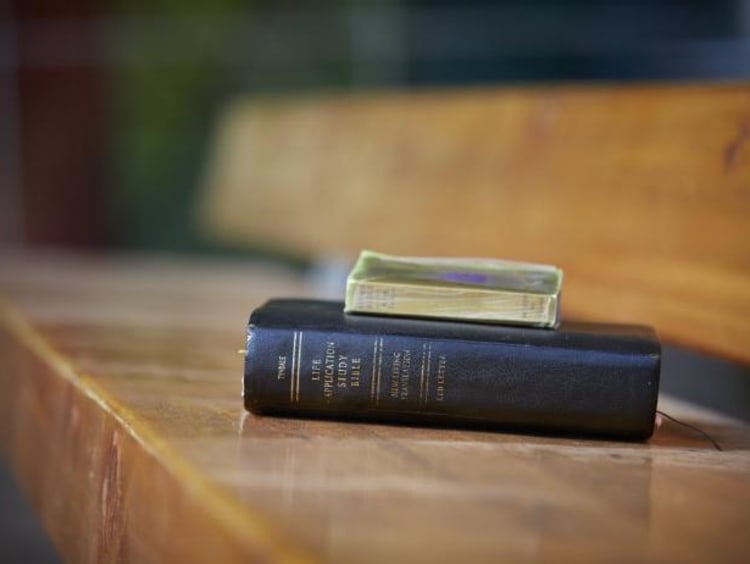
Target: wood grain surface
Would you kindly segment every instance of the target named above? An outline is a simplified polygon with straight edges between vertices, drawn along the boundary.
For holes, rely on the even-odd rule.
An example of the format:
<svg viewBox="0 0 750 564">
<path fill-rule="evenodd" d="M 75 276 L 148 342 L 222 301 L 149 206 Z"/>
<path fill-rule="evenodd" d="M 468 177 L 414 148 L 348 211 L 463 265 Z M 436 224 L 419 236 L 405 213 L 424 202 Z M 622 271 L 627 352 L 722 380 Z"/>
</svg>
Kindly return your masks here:
<svg viewBox="0 0 750 564">
<path fill-rule="evenodd" d="M 552 263 L 566 270 L 562 314 L 589 319 L 646 322 L 656 326 L 666 340 L 750 363 L 750 117 L 750 85 L 565 87 L 379 94 L 280 100 L 242 99 L 227 110 L 217 129 L 213 163 L 207 175 L 203 208 L 206 231 L 215 238 L 235 243 L 263 241 L 292 252 L 317 256 L 338 253 L 351 256 L 366 248 L 395 254 L 494 257 Z"/>
<path fill-rule="evenodd" d="M 306 295 L 309 287 L 287 271 L 215 262 L 199 264 L 153 259 L 2 255 L 0 263 L 0 446 L 63 558 L 72 562 L 315 561 L 343 562 L 540 561 L 744 561 L 750 548 L 746 527 L 750 520 L 750 429 L 730 419 L 663 397 L 662 408 L 702 427 L 722 443 L 723 453 L 690 431 L 667 422 L 647 444 L 257 417 L 244 413 L 239 395 L 243 359 L 234 351 L 243 345 L 246 314 L 269 295 Z"/>
</svg>

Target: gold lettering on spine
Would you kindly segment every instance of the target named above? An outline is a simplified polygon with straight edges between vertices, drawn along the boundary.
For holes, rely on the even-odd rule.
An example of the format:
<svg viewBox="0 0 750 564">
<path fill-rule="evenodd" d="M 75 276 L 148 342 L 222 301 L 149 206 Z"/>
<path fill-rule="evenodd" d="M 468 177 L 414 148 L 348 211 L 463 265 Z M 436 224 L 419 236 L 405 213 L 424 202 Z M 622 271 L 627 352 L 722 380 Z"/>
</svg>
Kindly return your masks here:
<svg viewBox="0 0 750 564">
<path fill-rule="evenodd" d="M 438 364 L 436 382 L 436 400 L 442 402 L 445 398 L 445 385 L 447 369 L 447 357 L 441 354 L 438 358 Z"/>
<path fill-rule="evenodd" d="M 302 346 L 303 332 L 300 331 L 298 334 L 297 345 L 296 373 L 295 396 L 295 401 L 299 403 L 300 389 L 300 380 L 302 352 Z"/>
<path fill-rule="evenodd" d="M 290 391 L 290 402 L 294 402 L 295 396 L 295 380 L 296 372 L 297 350 L 297 344 L 298 332 L 294 331 L 293 334 L 293 340 L 291 366 Z"/>
<path fill-rule="evenodd" d="M 379 405 L 380 391 L 381 378 L 382 366 L 383 344 L 383 338 L 378 339 L 377 363 L 376 380 L 376 392 L 375 401 L 376 405 Z"/>
<path fill-rule="evenodd" d="M 377 359 L 379 339 L 377 337 L 374 341 L 373 350 L 372 370 L 371 383 L 371 403 L 375 403 L 376 385 L 377 363 Z"/>
<path fill-rule="evenodd" d="M 323 363 L 323 394 L 327 401 L 329 401 L 333 398 L 334 390 L 335 363 L 336 353 L 336 343 L 330 340 L 326 342 L 325 347 Z"/>
<path fill-rule="evenodd" d="M 427 348 L 427 365 L 425 375 L 426 373 L 425 382 L 425 387 L 424 400 L 426 403 L 429 398 L 429 382 L 431 367 L 432 348 L 432 344 L 430 342 Z"/>
<path fill-rule="evenodd" d="M 424 396 L 425 376 L 426 363 L 427 349 L 427 342 L 422 347 L 422 355 L 420 373 L 420 380 L 419 399 L 420 405 L 423 405 L 425 400 Z"/>
</svg>

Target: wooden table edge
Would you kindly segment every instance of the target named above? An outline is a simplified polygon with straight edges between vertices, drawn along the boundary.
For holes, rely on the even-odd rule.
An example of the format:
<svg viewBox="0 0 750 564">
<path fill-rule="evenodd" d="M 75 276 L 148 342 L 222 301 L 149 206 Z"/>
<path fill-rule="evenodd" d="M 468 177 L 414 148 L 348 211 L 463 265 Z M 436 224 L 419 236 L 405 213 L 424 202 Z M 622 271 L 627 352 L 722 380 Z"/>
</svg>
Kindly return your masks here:
<svg viewBox="0 0 750 564">
<path fill-rule="evenodd" d="M 212 483 L 154 433 L 148 424 L 109 395 L 93 379 L 78 369 L 46 340 L 4 296 L 0 295 L 0 337 L 4 331 L 19 354 L 31 354 L 48 372 L 46 380 L 54 380 L 72 389 L 73 402 L 82 409 L 96 409 L 106 418 L 109 439 L 116 446 L 120 436 L 133 443 L 129 450 L 144 460 L 124 460 L 123 456 L 117 457 L 125 473 L 135 465 L 160 468 L 168 476 L 172 486 L 190 501 L 180 514 L 181 528 L 192 517 L 202 526 L 212 523 L 218 528 L 214 531 L 204 531 L 206 535 L 214 534 L 222 535 L 219 541 L 234 544 L 230 553 L 239 556 L 239 561 L 255 560 L 286 561 L 309 561 L 314 559 L 299 549 L 270 526 L 261 515 L 243 505 L 220 486 Z M 64 542 L 56 534 L 59 524 L 49 522 L 45 517 L 44 500 L 33 491 L 38 485 L 18 472 L 20 466 L 13 458 L 11 444 L 0 444 L 17 479 L 63 558 L 70 561 L 70 555 L 65 552 Z M 44 395 L 44 381 L 24 375 L 25 385 L 34 387 L 34 394 Z M 102 521 L 96 528 L 107 528 L 107 520 L 121 520 L 125 515 L 106 515 L 109 510 L 102 502 Z M 17 428 L 28 429 L 39 424 L 30 420 L 28 414 L 21 414 L 25 421 L 11 421 Z M 194 561 L 203 560 L 200 550 L 189 550 L 181 556 Z M 132 510 L 126 504 L 127 495 L 117 506 L 123 514 Z M 101 535 L 101 530 L 80 530 L 81 535 Z M 18 374 L 5 374 L 8 379 L 14 380 L 19 388 L 21 381 Z M 97 558 L 105 556 L 112 547 L 99 547 Z M 57 433 L 57 429 L 37 429 L 35 433 Z M 141 508 L 137 513 L 142 516 L 150 514 L 147 508 Z M 54 468 L 56 461 L 51 460 L 42 467 Z M 92 483 L 90 488 L 93 496 L 99 484 Z M 84 523 L 83 528 L 90 528 L 97 523 Z M 41 460 L 48 454 L 36 452 Z M 106 465 L 107 460 L 100 460 L 101 465 Z M 147 479 L 149 474 L 144 474 L 140 479 Z M 20 389 L 10 391 L 20 393 Z"/>
</svg>

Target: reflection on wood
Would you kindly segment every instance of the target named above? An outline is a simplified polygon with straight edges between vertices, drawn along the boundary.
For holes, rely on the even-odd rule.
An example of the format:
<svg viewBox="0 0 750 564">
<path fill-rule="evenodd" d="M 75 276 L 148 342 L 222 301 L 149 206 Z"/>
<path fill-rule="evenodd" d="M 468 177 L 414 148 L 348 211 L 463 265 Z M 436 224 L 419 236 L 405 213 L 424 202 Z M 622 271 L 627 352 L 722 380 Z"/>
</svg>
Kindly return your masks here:
<svg viewBox="0 0 750 564">
<path fill-rule="evenodd" d="M 735 560 L 745 558 L 750 542 L 740 531 L 750 519 L 750 430 L 739 423 L 673 400 L 663 400 L 661 408 L 709 431 L 726 449 L 720 453 L 697 434 L 668 421 L 647 444 L 259 417 L 243 412 L 239 395 L 242 358 L 233 352 L 242 345 L 245 319 L 251 307 L 271 295 L 307 292 L 291 275 L 250 268 L 158 264 L 3 257 L 0 285 L 3 301 L 0 319 L 0 445 L 64 558 L 74 561 L 246 561 L 250 559 L 319 559 L 337 562 L 370 561 L 624 560 Z"/>
</svg>

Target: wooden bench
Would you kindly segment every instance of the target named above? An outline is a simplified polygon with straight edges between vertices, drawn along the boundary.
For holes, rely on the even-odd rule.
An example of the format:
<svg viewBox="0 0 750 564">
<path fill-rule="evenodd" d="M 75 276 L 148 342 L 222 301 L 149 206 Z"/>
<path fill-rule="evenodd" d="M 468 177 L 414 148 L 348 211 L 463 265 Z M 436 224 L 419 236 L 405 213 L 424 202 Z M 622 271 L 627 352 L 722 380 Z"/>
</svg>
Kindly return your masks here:
<svg viewBox="0 0 750 564">
<path fill-rule="evenodd" d="M 750 84 L 706 86 L 648 86 L 452 91 L 292 100 L 239 100 L 228 109 L 218 129 L 213 164 L 207 174 L 203 218 L 206 231 L 217 239 L 237 244 L 260 240 L 289 251 L 315 256 L 337 253 L 352 255 L 364 247 L 395 254 L 504 257 L 558 264 L 565 269 L 564 305 L 566 314 L 597 320 L 650 323 L 668 340 L 750 364 Z"/>
<path fill-rule="evenodd" d="M 270 296 L 310 295 L 312 288 L 294 273 L 265 266 L 143 258 L 7 253 L 0 255 L 0 447 L 62 556 L 69 561 L 411 561 L 633 561 L 744 560 L 750 548 L 750 428 L 732 419 L 662 396 L 660 408 L 704 429 L 722 445 L 722 452 L 690 430 L 667 421 L 647 444 L 258 417 L 243 412 L 240 396 L 245 323 L 248 312 Z M 365 246 L 391 252 L 489 255 L 556 262 L 567 270 L 564 313 L 589 318 L 653 323 L 665 339 L 748 362 L 750 329 L 749 221 L 750 151 L 747 146 L 750 88 L 735 86 L 433 93 L 338 100 L 237 103 L 222 124 L 205 204 L 204 222 L 214 237 L 238 244 L 261 238 L 279 247 L 312 255 L 351 252 Z"/>
<path fill-rule="evenodd" d="M 706 439 L 668 421 L 647 444 L 254 417 L 242 411 L 240 384 L 245 318 L 250 309 L 271 295 L 305 295 L 309 289 L 289 274 L 213 262 L 184 264 L 132 259 L 33 256 L 2 256 L 0 322 L 0 447 L 63 558 L 72 561 L 245 562 L 255 560 L 395 561 L 602 560 L 742 560 L 750 546 L 743 528 L 750 518 L 750 428 L 719 415 L 663 397 L 660 408 L 708 431 L 725 449 L 718 453 Z"/>
</svg>

